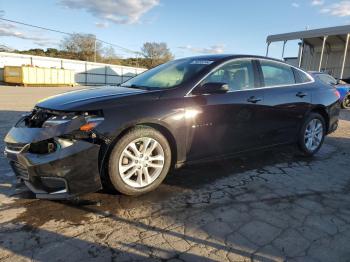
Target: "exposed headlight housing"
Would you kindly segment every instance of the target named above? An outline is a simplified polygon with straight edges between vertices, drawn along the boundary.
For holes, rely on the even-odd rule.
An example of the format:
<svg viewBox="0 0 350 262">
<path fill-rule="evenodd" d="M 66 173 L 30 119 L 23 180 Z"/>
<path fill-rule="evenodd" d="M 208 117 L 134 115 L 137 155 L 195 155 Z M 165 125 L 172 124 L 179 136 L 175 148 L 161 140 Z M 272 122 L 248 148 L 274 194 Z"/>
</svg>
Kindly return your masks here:
<svg viewBox="0 0 350 262">
<path fill-rule="evenodd" d="M 44 122 L 42 127 L 45 128 L 54 126 L 66 123 L 72 120 L 70 119 L 66 119 L 66 116 L 64 120 L 63 118 L 64 117 L 55 116 L 50 118 Z"/>
<path fill-rule="evenodd" d="M 79 115 L 69 114 L 67 112 L 67 115 L 56 115 L 51 117 L 44 122 L 42 126 L 43 128 L 50 127 L 62 124 L 68 123 L 68 122 L 73 120 L 78 117 L 79 117 Z M 87 132 L 92 130 L 100 124 L 104 119 L 103 117 L 99 115 L 95 115 L 87 112 L 82 114 L 84 117 L 86 121 L 87 122 L 78 129 L 81 131 L 85 131 Z"/>
</svg>

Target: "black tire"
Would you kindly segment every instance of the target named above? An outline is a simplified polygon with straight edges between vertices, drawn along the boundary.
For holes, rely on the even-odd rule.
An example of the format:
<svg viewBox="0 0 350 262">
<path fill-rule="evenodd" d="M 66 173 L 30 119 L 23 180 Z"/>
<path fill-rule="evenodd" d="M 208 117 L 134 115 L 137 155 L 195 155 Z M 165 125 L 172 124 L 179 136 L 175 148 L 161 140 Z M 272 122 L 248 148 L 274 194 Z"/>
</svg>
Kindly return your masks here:
<svg viewBox="0 0 350 262">
<path fill-rule="evenodd" d="M 347 94 L 344 98 L 341 104 L 341 107 L 344 109 L 349 109 L 350 107 L 350 94 Z"/>
<path fill-rule="evenodd" d="M 303 156 L 311 157 L 319 151 L 323 144 L 326 133 L 326 125 L 325 120 L 323 116 L 317 113 L 313 112 L 305 119 L 303 124 L 299 132 L 298 137 L 298 147 Z M 323 130 L 323 133 L 321 141 L 317 148 L 313 150 L 309 150 L 306 146 L 305 141 L 305 135 L 306 129 L 309 123 L 315 119 L 317 119 L 321 121 Z"/>
<path fill-rule="evenodd" d="M 171 149 L 167 140 L 160 132 L 150 127 L 146 126 L 139 126 L 131 130 L 120 139 L 114 146 L 111 152 L 110 156 L 108 160 L 108 171 L 109 179 L 112 185 L 115 189 L 121 193 L 126 195 L 135 196 L 143 194 L 151 191 L 155 189 L 162 183 L 169 171 L 171 164 Z M 148 137 L 153 139 L 157 141 L 161 146 L 163 150 L 164 154 L 164 165 L 162 170 L 159 176 L 150 185 L 140 188 L 132 187 L 124 182 L 121 177 L 119 170 L 119 161 L 122 153 L 125 148 L 133 141 L 142 137 Z"/>
</svg>

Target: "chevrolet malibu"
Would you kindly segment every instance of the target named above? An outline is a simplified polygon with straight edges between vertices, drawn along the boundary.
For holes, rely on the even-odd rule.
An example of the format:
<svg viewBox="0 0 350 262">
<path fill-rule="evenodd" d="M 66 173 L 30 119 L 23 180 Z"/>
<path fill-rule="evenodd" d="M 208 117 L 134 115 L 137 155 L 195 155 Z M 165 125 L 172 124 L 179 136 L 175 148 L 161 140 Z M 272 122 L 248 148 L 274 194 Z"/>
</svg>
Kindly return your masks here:
<svg viewBox="0 0 350 262">
<path fill-rule="evenodd" d="M 331 86 L 319 81 L 300 69 L 276 60 L 263 57 L 242 55 L 216 55 L 187 58 L 171 61 L 143 73 L 116 87 L 102 87 L 79 90 L 52 97 L 39 102 L 31 112 L 23 116 L 5 137 L 6 146 L 5 153 L 15 174 L 39 198 L 59 199 L 75 197 L 80 194 L 98 191 L 104 186 L 113 188 L 126 195 L 139 195 L 155 189 L 162 183 L 171 168 L 178 168 L 185 164 L 229 157 L 240 153 L 287 144 L 297 144 L 303 155 L 312 156 L 320 149 L 326 135 L 337 129 L 339 109 L 339 93 Z"/>
</svg>

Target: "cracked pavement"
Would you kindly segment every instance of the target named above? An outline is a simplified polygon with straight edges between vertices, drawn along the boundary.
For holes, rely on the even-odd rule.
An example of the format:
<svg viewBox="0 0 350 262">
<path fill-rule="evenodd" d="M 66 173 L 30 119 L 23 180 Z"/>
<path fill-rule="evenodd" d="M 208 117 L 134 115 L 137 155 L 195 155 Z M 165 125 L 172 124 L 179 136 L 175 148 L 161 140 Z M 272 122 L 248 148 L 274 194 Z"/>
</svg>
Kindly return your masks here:
<svg viewBox="0 0 350 262">
<path fill-rule="evenodd" d="M 16 186 L 15 178 L 2 154 L 0 158 L 0 261 L 9 261 L 182 261 L 350 261 L 350 117 L 350 111 L 342 110 L 339 130 L 326 138 L 324 146 L 315 157 L 310 159 L 299 157 L 293 146 L 255 153 L 227 160 L 188 167 L 172 172 L 156 191 L 140 197 L 127 197 L 102 191 L 82 196 L 79 200 L 58 202 L 33 199 L 32 194 L 22 187 Z M 16 105 L 8 105 L 0 113 L 0 137 L 2 138 L 22 112 L 16 111 Z M 29 110 L 37 97 L 27 97 L 27 107 L 17 110 Z M 0 150 L 4 147 L 1 139 Z"/>
</svg>

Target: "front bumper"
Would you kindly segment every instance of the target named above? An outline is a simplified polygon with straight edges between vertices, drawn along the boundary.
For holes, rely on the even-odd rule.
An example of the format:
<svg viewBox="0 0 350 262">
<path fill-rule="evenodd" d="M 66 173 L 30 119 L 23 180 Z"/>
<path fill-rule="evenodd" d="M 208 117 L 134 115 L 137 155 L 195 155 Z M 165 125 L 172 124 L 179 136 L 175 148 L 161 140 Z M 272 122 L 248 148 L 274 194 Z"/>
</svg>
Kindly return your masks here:
<svg viewBox="0 0 350 262">
<path fill-rule="evenodd" d="M 57 134 L 58 136 L 70 131 L 65 128 L 21 128 L 13 127 L 9 132 L 5 138 L 6 145 L 5 154 L 8 159 L 11 166 L 18 179 L 22 180 L 31 191 L 36 194 L 36 198 L 55 199 L 63 199 L 72 198 L 80 194 L 88 193 L 97 191 L 102 188 L 98 165 L 99 145 L 82 140 L 74 140 L 67 146 L 58 148 L 53 152 L 43 154 L 31 153 L 29 149 L 31 142 L 51 138 L 56 139 Z M 76 128 L 73 124 L 72 129 Z M 58 131 L 62 130 L 62 134 Z"/>
</svg>

